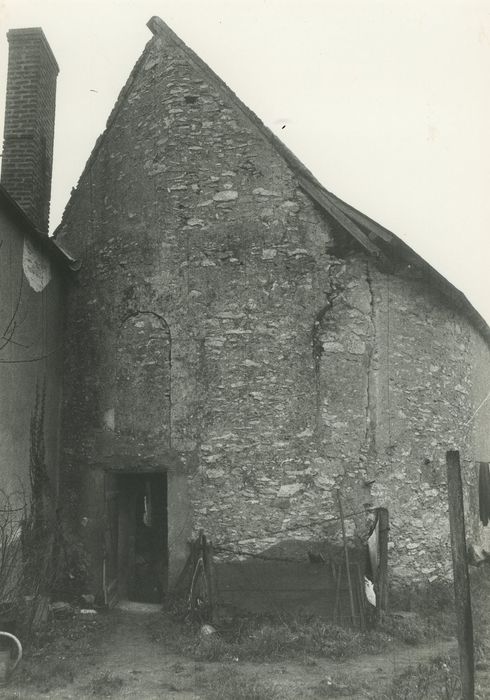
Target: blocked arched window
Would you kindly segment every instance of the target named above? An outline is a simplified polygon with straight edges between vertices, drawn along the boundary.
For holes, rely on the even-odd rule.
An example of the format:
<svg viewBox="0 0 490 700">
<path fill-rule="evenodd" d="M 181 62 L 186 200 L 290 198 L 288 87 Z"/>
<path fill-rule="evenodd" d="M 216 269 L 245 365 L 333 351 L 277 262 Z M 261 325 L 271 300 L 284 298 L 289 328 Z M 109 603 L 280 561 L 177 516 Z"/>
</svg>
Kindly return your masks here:
<svg viewBox="0 0 490 700">
<path fill-rule="evenodd" d="M 164 319 L 152 313 L 138 313 L 126 319 L 121 328 L 118 341 L 117 355 L 115 428 L 117 434 L 134 438 L 138 442 L 156 441 L 162 448 L 170 447 L 171 421 L 171 341 L 169 328 Z"/>
</svg>

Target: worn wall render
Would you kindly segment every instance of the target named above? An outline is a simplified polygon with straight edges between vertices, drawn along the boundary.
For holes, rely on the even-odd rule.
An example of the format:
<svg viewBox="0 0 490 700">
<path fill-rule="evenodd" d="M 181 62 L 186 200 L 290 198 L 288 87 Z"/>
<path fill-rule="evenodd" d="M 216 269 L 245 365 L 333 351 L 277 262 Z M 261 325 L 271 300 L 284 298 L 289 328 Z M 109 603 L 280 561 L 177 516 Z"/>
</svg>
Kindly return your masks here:
<svg viewBox="0 0 490 700">
<path fill-rule="evenodd" d="M 62 376 L 62 296 L 63 276 L 58 265 L 20 224 L 17 216 L 12 216 L 8 207 L 0 206 L 0 297 L 2 301 L 0 312 L 0 434 L 0 465 L 3 490 L 8 494 L 22 491 L 30 497 L 29 465 L 31 444 L 30 423 L 36 401 L 36 392 L 45 392 L 44 434 L 46 463 L 51 478 L 53 489 L 57 489 Z"/>
</svg>

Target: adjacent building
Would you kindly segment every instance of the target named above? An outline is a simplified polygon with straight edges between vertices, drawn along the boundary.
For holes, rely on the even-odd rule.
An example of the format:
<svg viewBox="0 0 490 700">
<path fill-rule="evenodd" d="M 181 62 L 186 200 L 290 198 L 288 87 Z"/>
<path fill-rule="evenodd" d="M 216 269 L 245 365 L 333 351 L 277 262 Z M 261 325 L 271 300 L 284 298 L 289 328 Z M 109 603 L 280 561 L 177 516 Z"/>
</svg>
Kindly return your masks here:
<svg viewBox="0 0 490 700">
<path fill-rule="evenodd" d="M 62 383 L 62 289 L 66 272 L 73 261 L 47 236 L 48 224 L 54 125 L 55 89 L 58 66 L 41 29 L 15 29 L 8 32 L 9 48 L 9 66 L 0 195 L 0 468 L 2 489 L 7 493 L 29 494 L 30 486 L 29 468 L 32 439 L 31 420 L 41 421 L 44 427 L 44 455 L 51 474 L 53 489 L 57 489 Z"/>
</svg>

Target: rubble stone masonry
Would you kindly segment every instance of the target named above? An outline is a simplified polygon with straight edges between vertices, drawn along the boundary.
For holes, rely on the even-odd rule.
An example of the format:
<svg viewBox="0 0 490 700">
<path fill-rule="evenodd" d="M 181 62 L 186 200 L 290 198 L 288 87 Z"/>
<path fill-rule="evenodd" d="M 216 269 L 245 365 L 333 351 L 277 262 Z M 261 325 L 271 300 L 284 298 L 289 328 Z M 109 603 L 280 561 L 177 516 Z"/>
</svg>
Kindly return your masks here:
<svg viewBox="0 0 490 700">
<path fill-rule="evenodd" d="M 488 458 L 488 405 L 470 418 L 490 387 L 488 348 L 468 322 L 415 270 L 404 266 L 395 273 L 382 272 L 367 254 L 349 244 L 328 217 L 299 188 L 293 172 L 207 72 L 203 72 L 178 45 L 154 37 L 138 63 L 67 207 L 58 238 L 83 264 L 68 299 L 63 440 L 67 510 L 83 516 L 84 501 L 78 506 L 89 469 L 165 469 L 169 480 L 169 550 L 171 577 L 177 575 L 185 554 L 185 540 L 201 527 L 211 539 L 230 548 L 261 551 L 288 538 L 311 540 L 340 537 L 337 516 L 336 488 L 341 488 L 346 513 L 361 512 L 347 523 L 349 537 L 366 536 L 365 507 L 385 506 L 390 512 L 390 561 L 394 580 L 430 581 L 447 576 L 450 564 L 444 455 L 451 447 L 461 450 L 466 488 L 469 538 L 479 541 L 475 460 Z"/>
</svg>

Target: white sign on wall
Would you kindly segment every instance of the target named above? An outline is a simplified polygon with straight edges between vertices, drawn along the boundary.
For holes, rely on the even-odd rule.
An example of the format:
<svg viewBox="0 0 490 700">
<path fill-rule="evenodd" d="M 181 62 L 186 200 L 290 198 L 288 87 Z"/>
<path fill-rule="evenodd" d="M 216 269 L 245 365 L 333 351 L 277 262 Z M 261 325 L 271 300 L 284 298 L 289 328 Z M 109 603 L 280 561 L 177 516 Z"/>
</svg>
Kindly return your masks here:
<svg viewBox="0 0 490 700">
<path fill-rule="evenodd" d="M 32 289 L 36 292 L 41 292 L 47 285 L 51 279 L 51 270 L 50 261 L 39 252 L 30 242 L 26 237 L 23 248 L 23 271 Z"/>
</svg>

